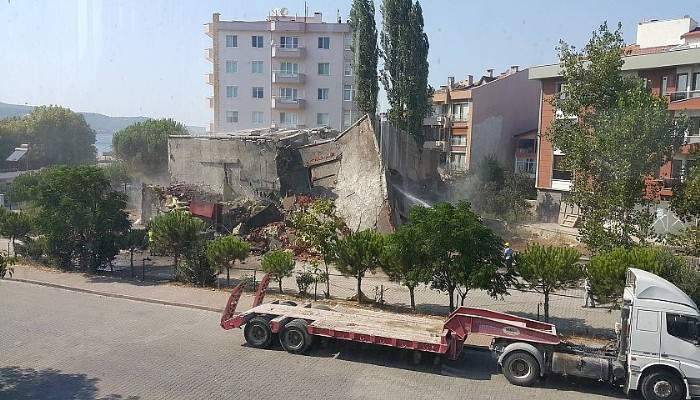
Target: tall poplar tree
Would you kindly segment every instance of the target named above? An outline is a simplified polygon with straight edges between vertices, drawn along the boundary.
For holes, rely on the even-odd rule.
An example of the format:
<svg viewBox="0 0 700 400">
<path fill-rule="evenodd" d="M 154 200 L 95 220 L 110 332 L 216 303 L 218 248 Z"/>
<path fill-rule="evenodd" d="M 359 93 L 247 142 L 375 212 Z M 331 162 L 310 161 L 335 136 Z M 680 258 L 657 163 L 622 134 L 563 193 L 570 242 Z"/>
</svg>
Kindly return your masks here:
<svg viewBox="0 0 700 400">
<path fill-rule="evenodd" d="M 375 10 L 373 0 L 353 0 L 350 16 L 350 24 L 352 28 L 353 71 L 355 79 L 355 94 L 354 99 L 359 110 L 364 114 L 375 115 L 377 108 L 377 99 L 379 87 L 377 72 L 378 57 L 377 32 L 374 16 Z"/>
<path fill-rule="evenodd" d="M 388 118 L 392 124 L 414 136 L 417 142 L 422 143 L 422 121 L 430 112 L 430 100 L 431 90 L 427 84 L 428 64 L 427 58 L 428 52 L 428 40 L 423 30 L 423 22 L 422 9 L 418 2 L 414 3 L 410 0 L 384 0 L 381 9 L 383 17 L 383 24 L 380 36 L 381 48 L 381 53 L 384 63 L 382 73 L 382 82 L 386 91 L 390 107 Z"/>
</svg>

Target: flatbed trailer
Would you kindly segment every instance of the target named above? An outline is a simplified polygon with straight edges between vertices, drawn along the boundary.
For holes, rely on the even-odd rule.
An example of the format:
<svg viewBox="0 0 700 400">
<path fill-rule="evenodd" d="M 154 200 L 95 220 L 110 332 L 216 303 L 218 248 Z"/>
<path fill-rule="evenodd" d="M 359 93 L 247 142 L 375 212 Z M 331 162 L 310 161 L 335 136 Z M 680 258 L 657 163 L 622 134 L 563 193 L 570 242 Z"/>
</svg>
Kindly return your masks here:
<svg viewBox="0 0 700 400">
<path fill-rule="evenodd" d="M 468 340 L 475 337 L 490 339 L 489 348 L 498 357 L 498 364 L 510 383 L 528 387 L 547 374 L 583 377 L 620 385 L 625 392 L 640 391 L 644 400 L 678 400 L 700 395 L 700 312 L 696 304 L 682 291 L 664 279 L 647 272 L 630 267 L 624 292 L 620 323 L 616 326 L 617 340 L 607 346 L 596 348 L 569 343 L 561 340 L 554 325 L 509 314 L 479 308 L 459 307 L 444 319 L 338 306 L 333 309 L 284 301 L 261 304 L 271 276 L 265 275 L 256 291 L 253 307 L 236 315 L 235 310 L 243 290 L 242 283 L 232 291 L 220 321 L 223 329 L 244 328 L 245 341 L 252 347 L 265 348 L 271 346 L 276 334 L 282 347 L 289 352 L 300 354 L 308 350 L 315 338 L 320 337 L 399 348 L 440 355 L 453 360 L 458 359 Z"/>
</svg>

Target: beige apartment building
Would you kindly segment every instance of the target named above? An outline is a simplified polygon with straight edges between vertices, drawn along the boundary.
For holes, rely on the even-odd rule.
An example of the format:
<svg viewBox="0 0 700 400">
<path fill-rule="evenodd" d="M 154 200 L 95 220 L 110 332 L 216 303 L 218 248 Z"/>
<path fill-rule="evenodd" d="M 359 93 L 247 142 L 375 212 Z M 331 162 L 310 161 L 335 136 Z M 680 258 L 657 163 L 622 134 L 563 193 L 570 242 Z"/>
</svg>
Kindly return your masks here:
<svg viewBox="0 0 700 400">
<path fill-rule="evenodd" d="M 205 77 L 214 90 L 208 102 L 214 114 L 209 128 L 210 132 L 227 132 L 245 129 L 277 127 L 284 128 L 297 128 L 325 126 L 340 130 L 349 127 L 358 116 L 355 110 L 353 99 L 354 94 L 350 26 L 339 19 L 335 22 L 323 22 L 321 13 L 315 13 L 311 16 L 291 16 L 283 9 L 274 11 L 263 21 L 222 21 L 218 13 L 213 14 L 212 22 L 206 24 L 206 34 L 212 38 L 212 47 L 206 50 L 206 58 L 212 62 L 213 70 Z"/>
</svg>

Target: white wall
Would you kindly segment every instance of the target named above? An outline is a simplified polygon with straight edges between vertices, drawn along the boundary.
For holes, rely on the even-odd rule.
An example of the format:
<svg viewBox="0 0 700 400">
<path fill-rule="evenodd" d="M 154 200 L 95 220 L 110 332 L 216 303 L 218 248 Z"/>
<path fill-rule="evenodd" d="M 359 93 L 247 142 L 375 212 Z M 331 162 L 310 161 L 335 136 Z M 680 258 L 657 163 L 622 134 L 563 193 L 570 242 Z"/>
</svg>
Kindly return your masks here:
<svg viewBox="0 0 700 400">
<path fill-rule="evenodd" d="M 676 45 L 683 44 L 683 40 L 680 36 L 695 28 L 698 24 L 690 17 L 678 19 L 646 22 L 639 23 L 637 29 L 636 44 L 643 48 L 670 45 Z"/>
</svg>

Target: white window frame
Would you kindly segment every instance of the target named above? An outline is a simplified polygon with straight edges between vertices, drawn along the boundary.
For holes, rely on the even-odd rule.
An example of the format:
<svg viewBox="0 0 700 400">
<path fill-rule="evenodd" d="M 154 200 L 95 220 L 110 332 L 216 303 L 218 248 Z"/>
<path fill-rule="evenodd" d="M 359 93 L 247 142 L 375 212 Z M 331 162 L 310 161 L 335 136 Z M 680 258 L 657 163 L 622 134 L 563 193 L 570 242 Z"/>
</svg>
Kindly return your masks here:
<svg viewBox="0 0 700 400">
<path fill-rule="evenodd" d="M 264 69 L 264 63 L 263 61 L 255 60 L 256 61 L 251 61 L 251 73 L 256 74 L 262 74 Z"/>
<path fill-rule="evenodd" d="M 353 86 L 351 85 L 347 84 L 343 85 L 343 101 L 353 101 Z"/>
<path fill-rule="evenodd" d="M 263 48 L 264 46 L 264 40 L 263 36 L 259 35 L 252 35 L 251 38 L 251 44 L 252 48 Z"/>
<path fill-rule="evenodd" d="M 349 128 L 352 124 L 352 111 L 350 110 L 344 110 L 342 116 L 342 125 L 343 129 L 345 129 Z"/>
<path fill-rule="evenodd" d="M 226 73 L 237 73 L 238 71 L 238 67 L 237 69 L 238 64 L 236 60 L 226 60 L 225 65 L 225 69 Z"/>
<path fill-rule="evenodd" d="M 237 98 L 238 96 L 238 86 L 232 86 L 228 85 L 230 86 L 226 86 L 226 97 L 229 98 Z"/>
<path fill-rule="evenodd" d="M 330 118 L 329 113 L 318 113 L 317 112 L 316 117 L 317 126 L 330 126 Z"/>
<path fill-rule="evenodd" d="M 352 50 L 352 38 L 353 40 L 352 34 L 346 33 L 344 36 L 343 41 L 344 39 L 344 50 Z"/>
<path fill-rule="evenodd" d="M 326 36 L 321 36 L 319 37 L 318 38 L 318 48 L 321 49 L 330 49 L 330 37 Z"/>
<path fill-rule="evenodd" d="M 281 62 L 280 65 L 280 73 L 289 76 L 298 76 L 299 72 L 299 65 L 298 63 L 288 62 Z"/>
<path fill-rule="evenodd" d="M 327 101 L 329 98 L 329 88 L 318 88 L 317 95 L 318 93 L 317 99 L 323 101 Z"/>
<path fill-rule="evenodd" d="M 226 35 L 225 40 L 225 47 L 228 48 L 237 48 L 238 46 L 237 39 L 237 35 Z"/>
<path fill-rule="evenodd" d="M 328 62 L 324 62 L 322 63 L 318 63 L 317 70 L 319 76 L 330 76 L 330 63 Z M 327 67 L 325 70 L 326 73 L 322 73 L 322 66 Z"/>
<path fill-rule="evenodd" d="M 264 87 L 252 87 L 252 98 L 259 99 L 263 99 L 264 97 Z M 259 93 L 259 97 L 258 95 Z"/>
<path fill-rule="evenodd" d="M 233 110 L 229 110 L 227 111 L 226 112 L 226 122 L 229 123 L 238 123 L 239 121 L 239 116 L 238 111 Z"/>
<path fill-rule="evenodd" d="M 284 36 L 280 37 L 280 48 L 299 48 L 299 37 L 295 36 Z"/>
<path fill-rule="evenodd" d="M 297 101 L 298 99 L 298 90 L 297 88 L 287 87 L 281 87 L 279 90 L 279 98 L 284 100 L 287 101 Z"/>
<path fill-rule="evenodd" d="M 253 111 L 251 117 L 251 119 L 252 123 L 257 124 L 263 124 L 264 122 L 264 112 L 260 111 Z"/>
<path fill-rule="evenodd" d="M 290 126 L 294 127 L 298 125 L 298 114 L 294 112 L 280 112 L 280 116 L 279 121 L 280 119 L 280 125 L 285 126 Z"/>
<path fill-rule="evenodd" d="M 352 63 L 351 61 L 345 61 L 344 64 L 344 76 L 353 76 Z"/>
</svg>

